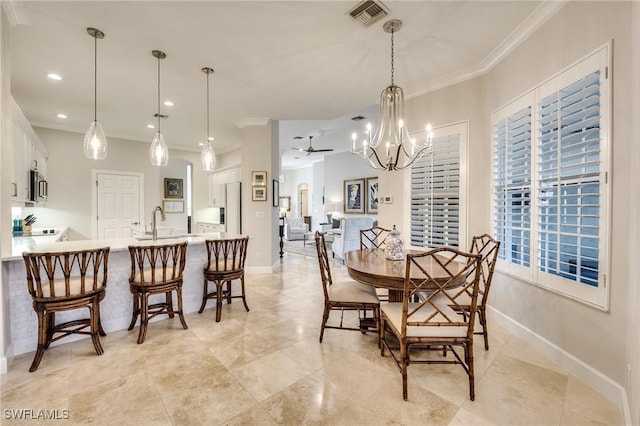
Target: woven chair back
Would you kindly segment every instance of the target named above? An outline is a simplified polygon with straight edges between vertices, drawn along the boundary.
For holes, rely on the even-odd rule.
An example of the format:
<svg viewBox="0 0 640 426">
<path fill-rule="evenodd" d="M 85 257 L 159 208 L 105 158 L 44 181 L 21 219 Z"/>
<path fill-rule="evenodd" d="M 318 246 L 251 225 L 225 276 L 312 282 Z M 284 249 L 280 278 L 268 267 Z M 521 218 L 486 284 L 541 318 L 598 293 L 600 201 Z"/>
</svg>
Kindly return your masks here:
<svg viewBox="0 0 640 426">
<path fill-rule="evenodd" d="M 208 257 L 208 263 L 205 269 L 205 273 L 218 273 L 242 271 L 244 268 L 247 255 L 248 242 L 249 238 L 247 235 L 246 237 L 225 239 L 206 240 L 206 244 Z"/>
<path fill-rule="evenodd" d="M 479 304 L 485 307 L 488 296 L 497 259 L 500 246 L 500 242 L 494 239 L 489 234 L 482 234 L 484 235 L 474 236 L 473 238 L 470 252 L 473 254 L 478 254 L 482 256 L 482 259 L 480 271 Z"/>
<path fill-rule="evenodd" d="M 316 230 L 315 239 L 318 258 L 321 280 L 325 301 L 329 300 L 328 288 L 332 285 L 332 279 L 328 255 L 327 252 L 324 235 Z"/>
<path fill-rule="evenodd" d="M 462 252 L 455 249 L 446 247 L 436 249 L 423 253 L 407 254 L 403 296 L 402 333 L 406 335 L 406 326 L 457 327 L 467 327 L 467 337 L 472 338 L 478 296 L 481 256 Z M 472 304 L 468 305 L 469 298 Z"/>
<path fill-rule="evenodd" d="M 385 241 L 389 235 L 391 231 L 387 229 L 380 227 L 374 227 L 366 229 L 360 230 L 360 249 L 375 249 L 379 248 Z"/>
<path fill-rule="evenodd" d="M 186 262 L 187 242 L 147 246 L 129 246 L 131 262 L 131 269 L 130 282 L 139 283 L 143 285 L 150 285 L 181 280 Z"/>
<path fill-rule="evenodd" d="M 23 257 L 26 268 L 28 290 L 34 299 L 63 299 L 87 295 L 104 290 L 107 284 L 107 275 L 109 247 L 75 251 L 36 253 L 23 252 Z"/>
</svg>

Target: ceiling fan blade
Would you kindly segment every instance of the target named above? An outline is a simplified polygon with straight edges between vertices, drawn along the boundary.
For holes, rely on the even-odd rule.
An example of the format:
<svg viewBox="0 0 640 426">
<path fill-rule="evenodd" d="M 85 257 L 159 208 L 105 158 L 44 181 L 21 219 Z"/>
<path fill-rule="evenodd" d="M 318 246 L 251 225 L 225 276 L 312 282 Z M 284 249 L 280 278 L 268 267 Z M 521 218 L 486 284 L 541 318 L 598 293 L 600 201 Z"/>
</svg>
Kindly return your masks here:
<svg viewBox="0 0 640 426">
<path fill-rule="evenodd" d="M 314 152 L 329 152 L 335 150 L 333 149 L 314 149 Z"/>
</svg>

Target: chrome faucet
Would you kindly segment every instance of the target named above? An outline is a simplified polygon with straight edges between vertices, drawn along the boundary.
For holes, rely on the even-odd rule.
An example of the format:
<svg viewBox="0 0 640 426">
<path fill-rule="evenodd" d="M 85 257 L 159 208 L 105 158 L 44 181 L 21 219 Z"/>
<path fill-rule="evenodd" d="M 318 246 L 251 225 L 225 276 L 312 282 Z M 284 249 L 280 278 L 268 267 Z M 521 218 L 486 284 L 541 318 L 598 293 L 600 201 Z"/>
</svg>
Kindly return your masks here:
<svg viewBox="0 0 640 426">
<path fill-rule="evenodd" d="M 153 226 L 152 233 L 152 240 L 157 240 L 157 231 L 156 212 L 160 211 L 161 216 L 161 220 L 164 221 L 166 220 L 166 216 L 162 208 L 163 207 L 157 206 L 153 209 L 152 214 L 152 222 Z"/>
</svg>

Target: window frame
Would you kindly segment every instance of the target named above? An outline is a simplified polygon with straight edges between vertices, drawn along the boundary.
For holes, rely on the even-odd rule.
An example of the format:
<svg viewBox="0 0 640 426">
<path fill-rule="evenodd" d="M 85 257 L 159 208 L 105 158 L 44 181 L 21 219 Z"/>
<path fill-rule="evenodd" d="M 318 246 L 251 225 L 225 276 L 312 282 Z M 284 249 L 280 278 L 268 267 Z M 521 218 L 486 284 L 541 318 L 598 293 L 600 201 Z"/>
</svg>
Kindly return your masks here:
<svg viewBox="0 0 640 426">
<path fill-rule="evenodd" d="M 494 186 L 495 160 L 496 151 L 494 136 L 494 128 L 499 121 L 527 106 L 531 106 L 532 114 L 531 163 L 530 244 L 530 266 L 526 267 L 510 263 L 499 258 L 496 265 L 496 270 L 526 282 L 601 310 L 608 311 L 610 302 L 610 284 L 608 280 L 610 273 L 610 255 L 611 243 L 610 239 L 611 203 L 611 131 L 613 119 L 611 105 L 612 87 L 611 68 L 612 42 L 610 41 L 538 85 L 523 95 L 492 112 L 491 125 L 492 174 L 491 179 L 491 228 L 493 233 L 496 213 L 494 203 L 496 194 Z M 600 217 L 598 239 L 599 243 L 598 252 L 598 286 L 596 287 L 546 272 L 540 271 L 538 266 L 539 260 L 539 183 L 540 179 L 538 167 L 540 150 L 539 123 L 539 109 L 541 100 L 553 93 L 576 82 L 596 70 L 600 70 L 600 126 L 599 205 Z"/>
</svg>

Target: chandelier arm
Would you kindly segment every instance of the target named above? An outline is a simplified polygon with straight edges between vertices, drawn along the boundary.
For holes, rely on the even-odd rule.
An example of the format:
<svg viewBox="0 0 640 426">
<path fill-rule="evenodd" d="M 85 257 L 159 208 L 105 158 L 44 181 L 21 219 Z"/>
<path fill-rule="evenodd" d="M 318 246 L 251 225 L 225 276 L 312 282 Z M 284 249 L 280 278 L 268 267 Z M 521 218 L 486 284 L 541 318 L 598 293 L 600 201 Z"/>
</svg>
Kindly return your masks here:
<svg viewBox="0 0 640 426">
<path fill-rule="evenodd" d="M 412 158 L 408 163 L 400 167 L 396 167 L 396 170 L 401 170 L 405 169 L 409 167 L 418 159 L 422 156 L 422 154 L 430 147 L 425 147 L 418 151 L 418 153 L 413 157 L 414 158 L 410 157 L 408 158 Z"/>
</svg>

